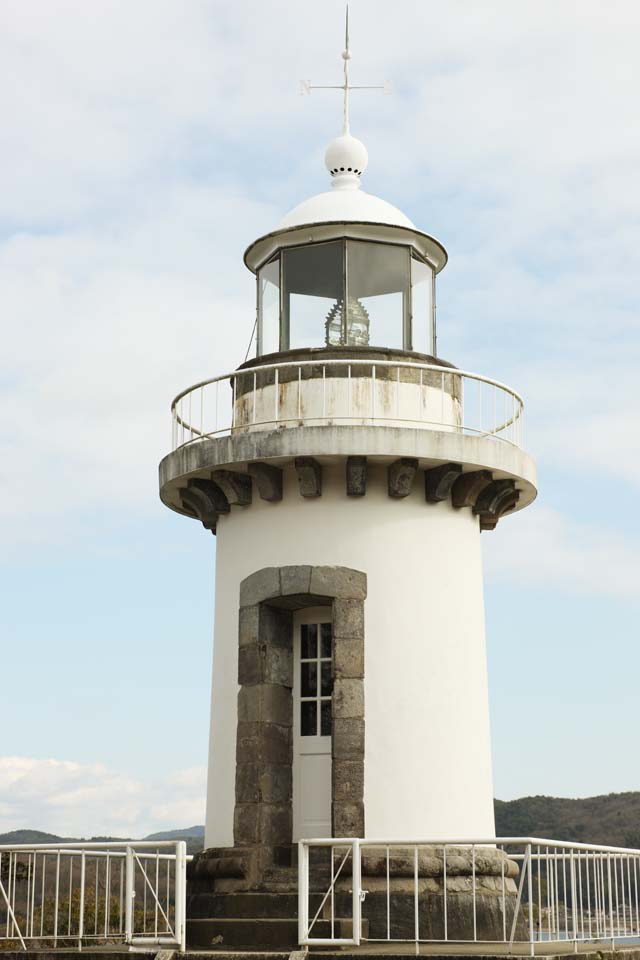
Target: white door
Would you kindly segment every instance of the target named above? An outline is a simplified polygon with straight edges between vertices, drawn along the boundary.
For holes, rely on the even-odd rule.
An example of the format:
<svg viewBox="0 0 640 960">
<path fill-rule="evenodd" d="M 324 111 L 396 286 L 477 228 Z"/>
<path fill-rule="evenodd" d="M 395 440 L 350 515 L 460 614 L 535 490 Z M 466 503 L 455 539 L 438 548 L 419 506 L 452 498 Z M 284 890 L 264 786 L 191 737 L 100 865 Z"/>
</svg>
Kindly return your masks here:
<svg viewBox="0 0 640 960">
<path fill-rule="evenodd" d="M 294 684 L 293 688 L 294 708 L 293 741 L 293 839 L 331 837 L 331 713 L 333 640 L 332 639 L 331 607 L 318 607 L 300 611 L 294 615 Z"/>
</svg>

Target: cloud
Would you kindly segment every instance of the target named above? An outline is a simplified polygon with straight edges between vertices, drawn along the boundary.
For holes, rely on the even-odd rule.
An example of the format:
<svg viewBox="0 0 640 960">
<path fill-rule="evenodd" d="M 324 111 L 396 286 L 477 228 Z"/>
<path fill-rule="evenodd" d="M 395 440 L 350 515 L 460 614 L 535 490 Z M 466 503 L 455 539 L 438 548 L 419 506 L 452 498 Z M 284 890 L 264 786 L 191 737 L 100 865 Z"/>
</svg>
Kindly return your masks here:
<svg viewBox="0 0 640 960">
<path fill-rule="evenodd" d="M 499 531 L 492 541 L 484 541 L 485 563 L 489 582 L 510 583 L 532 586 L 542 586 L 583 593 L 599 593 L 621 598 L 637 598 L 640 578 L 640 547 L 636 540 L 613 533 L 605 528 L 575 522 L 547 507 L 535 505 L 514 518 L 506 518 L 499 526 Z"/>
<path fill-rule="evenodd" d="M 155 781 L 143 781 L 129 774 L 112 770 L 101 764 L 28 757 L 0 757 L 0 829 L 4 831 L 25 828 L 37 829 L 63 836 L 82 837 L 101 835 L 139 838 L 151 832 L 203 822 L 206 771 L 202 768 L 177 771 Z M 162 796 L 163 802 L 155 805 L 152 798 Z"/>
</svg>

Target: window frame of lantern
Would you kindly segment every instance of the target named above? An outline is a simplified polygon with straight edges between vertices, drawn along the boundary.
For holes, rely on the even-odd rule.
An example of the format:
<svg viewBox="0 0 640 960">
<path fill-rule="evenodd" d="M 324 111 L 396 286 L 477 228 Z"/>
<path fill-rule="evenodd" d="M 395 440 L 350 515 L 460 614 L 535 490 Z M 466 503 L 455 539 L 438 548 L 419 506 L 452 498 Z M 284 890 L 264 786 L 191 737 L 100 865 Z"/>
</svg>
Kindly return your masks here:
<svg viewBox="0 0 640 960">
<path fill-rule="evenodd" d="M 426 265 L 431 270 L 431 312 L 429 317 L 422 318 L 422 322 L 430 323 L 431 331 L 430 353 L 436 357 L 437 332 L 436 327 L 436 269 L 434 264 L 410 243 L 397 243 L 367 238 L 343 236 L 315 242 L 293 244 L 282 247 L 260 266 L 256 272 L 257 288 L 257 323 L 256 356 L 264 356 L 264 308 L 261 287 L 261 273 L 265 267 L 278 261 L 278 337 L 279 353 L 291 350 L 291 325 L 289 312 L 285 311 L 285 278 L 284 255 L 290 250 L 317 247 L 338 242 L 342 244 L 342 295 L 341 344 L 335 349 L 348 349 L 347 338 L 347 309 L 349 290 L 349 254 L 348 247 L 349 243 L 372 244 L 378 247 L 399 247 L 407 252 L 408 260 L 408 274 L 406 290 L 403 297 L 402 336 L 402 350 L 413 351 L 415 338 L 413 303 L 413 288 L 411 263 L 412 259 Z M 386 344 L 370 345 L 375 346 L 394 348 Z"/>
</svg>

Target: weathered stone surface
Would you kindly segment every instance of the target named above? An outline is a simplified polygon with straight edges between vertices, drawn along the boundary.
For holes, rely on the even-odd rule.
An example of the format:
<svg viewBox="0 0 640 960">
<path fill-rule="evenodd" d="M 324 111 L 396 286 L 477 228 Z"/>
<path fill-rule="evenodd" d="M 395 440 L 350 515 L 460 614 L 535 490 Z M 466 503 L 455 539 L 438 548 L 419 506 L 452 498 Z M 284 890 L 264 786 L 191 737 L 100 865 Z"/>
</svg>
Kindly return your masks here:
<svg viewBox="0 0 640 960">
<path fill-rule="evenodd" d="M 268 723 L 262 724 L 261 753 L 261 757 L 265 763 L 280 764 L 292 764 L 292 729 L 291 725 L 292 717 L 292 712 L 290 725 L 272 724 Z"/>
<path fill-rule="evenodd" d="M 275 466 L 261 462 L 253 462 L 248 464 L 247 468 L 250 475 L 254 477 L 261 499 L 271 502 L 276 502 L 282 500 L 283 493 L 282 470 Z"/>
<path fill-rule="evenodd" d="M 254 845 L 258 843 L 259 837 L 260 815 L 260 805 L 256 803 L 240 803 L 236 802 L 234 814 L 234 841 L 236 845 Z"/>
<path fill-rule="evenodd" d="M 367 579 L 365 574 L 349 568 L 326 566 L 313 566 L 311 574 L 310 591 L 313 595 L 339 598 L 364 600 L 366 596 Z"/>
<path fill-rule="evenodd" d="M 348 456 L 346 462 L 346 491 L 348 496 L 355 497 L 365 496 L 367 487 L 367 458 L 364 456 Z"/>
<path fill-rule="evenodd" d="M 251 477 L 246 474 L 227 470 L 217 470 L 212 472 L 211 478 L 221 489 L 230 505 L 245 506 L 250 504 L 252 500 L 252 486 Z"/>
<path fill-rule="evenodd" d="M 400 458 L 389 465 L 388 470 L 388 493 L 391 498 L 403 498 L 408 496 L 411 492 L 418 467 L 418 460 L 414 458 Z"/>
<path fill-rule="evenodd" d="M 241 685 L 251 685 L 258 684 L 262 679 L 260 649 L 257 643 L 241 645 L 238 652 L 238 683 Z"/>
<path fill-rule="evenodd" d="M 278 685 L 261 683 L 250 686 L 242 687 L 238 695 L 238 722 L 254 722 L 273 723 L 285 726 L 292 725 L 292 699 L 291 692 L 288 688 Z"/>
<path fill-rule="evenodd" d="M 261 644 L 262 664 L 261 679 L 267 684 L 278 684 L 289 688 L 293 687 L 293 655 L 291 646 L 265 644 Z"/>
<path fill-rule="evenodd" d="M 455 463 L 446 463 L 425 471 L 425 497 L 427 502 L 434 503 L 441 502 L 447 500 L 454 482 L 458 479 L 462 471 L 462 465 Z"/>
<path fill-rule="evenodd" d="M 364 765 L 356 761 L 334 759 L 332 766 L 333 801 L 342 801 L 355 802 L 362 801 L 364 789 Z"/>
<path fill-rule="evenodd" d="M 452 489 L 452 504 L 455 508 L 474 507 L 479 495 L 492 481 L 492 473 L 488 470 L 481 470 L 464 473 L 455 480 Z"/>
<path fill-rule="evenodd" d="M 332 804 L 333 833 L 335 837 L 363 837 L 365 833 L 365 828 L 364 805 L 362 802 L 347 802 L 339 801 Z"/>
<path fill-rule="evenodd" d="M 295 469 L 298 477 L 300 496 L 307 498 L 313 498 L 321 496 L 322 492 L 322 469 L 320 464 L 314 457 L 296 457 L 294 461 Z"/>
<path fill-rule="evenodd" d="M 260 800 L 259 778 L 262 768 L 261 764 L 253 762 L 254 763 L 241 763 L 237 764 L 236 769 L 235 790 L 237 803 L 254 803 Z"/>
<path fill-rule="evenodd" d="M 280 804 L 290 802 L 292 797 L 292 767 L 288 764 L 265 764 L 259 776 L 258 783 L 260 800 L 265 803 L 274 804 Z"/>
<path fill-rule="evenodd" d="M 262 760 L 262 736 L 261 734 L 263 725 L 258 722 L 245 722 L 238 722 L 237 730 L 236 747 L 236 763 L 255 762 Z"/>
<path fill-rule="evenodd" d="M 301 594 L 302 595 L 310 593 L 311 566 L 305 565 L 298 566 L 286 566 L 280 568 L 280 574 L 281 592 L 282 596 Z"/>
<path fill-rule="evenodd" d="M 230 505 L 223 491 L 214 481 L 201 478 L 193 478 L 188 481 L 188 489 L 201 491 L 210 500 L 213 505 L 215 510 L 220 514 L 228 514 L 230 511 Z"/>
<path fill-rule="evenodd" d="M 362 640 L 358 638 L 342 639 L 337 637 L 334 641 L 334 670 L 336 679 L 364 678 L 364 646 Z"/>
<path fill-rule="evenodd" d="M 259 643 L 272 647 L 291 649 L 292 645 L 292 616 L 290 611 L 264 603 L 260 608 L 259 633 Z"/>
<path fill-rule="evenodd" d="M 476 514 L 486 514 L 492 517 L 496 516 L 501 501 L 511 493 L 515 487 L 515 482 L 511 479 L 493 480 L 480 494 L 472 511 Z"/>
<path fill-rule="evenodd" d="M 356 718 L 333 718 L 332 747 L 333 758 L 337 760 L 357 760 L 362 762 L 364 756 L 365 740 L 365 720 Z"/>
<path fill-rule="evenodd" d="M 364 606 L 362 600 L 336 598 L 333 605 L 333 633 L 336 638 L 364 638 Z"/>
<path fill-rule="evenodd" d="M 240 606 L 243 607 L 257 604 L 265 600 L 279 596 L 280 592 L 280 584 L 279 567 L 268 567 L 257 571 L 243 580 L 240 585 Z"/>
<path fill-rule="evenodd" d="M 338 719 L 357 718 L 364 718 L 364 686 L 361 680 L 355 679 L 335 679 L 333 694 L 333 717 Z"/>
<path fill-rule="evenodd" d="M 239 613 L 239 646 L 258 642 L 259 632 L 259 618 L 260 608 L 258 604 L 247 607 L 241 607 Z"/>
<path fill-rule="evenodd" d="M 261 843 L 268 845 L 277 845 L 291 842 L 292 828 L 292 809 L 291 804 L 270 804 L 262 803 L 258 805 L 259 811 L 259 832 Z"/>
<path fill-rule="evenodd" d="M 217 504 L 217 499 L 214 495 L 213 489 L 204 489 L 194 484 L 194 481 L 189 481 L 187 488 L 180 489 L 179 493 L 181 505 L 198 518 L 206 529 L 210 530 L 215 534 L 220 511 Z"/>
</svg>

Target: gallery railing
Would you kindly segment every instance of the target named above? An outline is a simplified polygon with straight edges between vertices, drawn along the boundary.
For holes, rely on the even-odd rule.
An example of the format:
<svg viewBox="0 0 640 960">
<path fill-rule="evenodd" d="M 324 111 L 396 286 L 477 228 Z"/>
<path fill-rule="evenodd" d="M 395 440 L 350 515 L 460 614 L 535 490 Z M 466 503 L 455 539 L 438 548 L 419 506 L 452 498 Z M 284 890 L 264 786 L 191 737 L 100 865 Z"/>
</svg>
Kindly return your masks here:
<svg viewBox="0 0 640 960">
<path fill-rule="evenodd" d="M 413 944 L 417 953 L 421 944 L 455 943 L 457 953 L 476 953 L 489 944 L 494 952 L 529 954 L 577 951 L 579 944 L 601 944 L 607 949 L 640 941 L 639 873 L 640 850 L 529 838 L 399 841 L 348 839 L 308 839 L 299 842 L 299 943 L 304 946 L 339 946 L 369 944 Z"/>
<path fill-rule="evenodd" d="M 261 365 L 243 369 L 193 385 L 179 394 L 172 403 L 172 449 L 207 438 L 251 431 L 304 426 L 347 425 L 381 425 L 430 429 L 485 437 L 519 446 L 523 443 L 523 400 L 511 387 L 484 376 L 434 364 L 346 359 L 314 360 Z"/>
<path fill-rule="evenodd" d="M 18 949 L 71 948 L 122 943 L 130 945 L 169 946 L 185 951 L 186 873 L 187 854 L 185 841 L 141 842 L 73 843 L 0 846 L 0 949 L 14 946 Z"/>
</svg>

